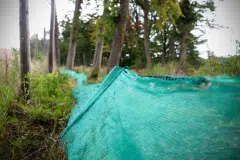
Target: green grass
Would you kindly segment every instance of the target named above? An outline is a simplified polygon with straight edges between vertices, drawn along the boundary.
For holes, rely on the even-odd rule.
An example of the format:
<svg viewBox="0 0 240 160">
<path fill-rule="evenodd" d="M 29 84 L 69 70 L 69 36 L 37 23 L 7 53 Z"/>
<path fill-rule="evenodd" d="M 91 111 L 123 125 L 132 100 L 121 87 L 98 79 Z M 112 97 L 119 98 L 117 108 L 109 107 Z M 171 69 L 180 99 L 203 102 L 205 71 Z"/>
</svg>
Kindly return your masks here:
<svg viewBox="0 0 240 160">
<path fill-rule="evenodd" d="M 17 95 L 14 91 L 14 86 L 7 85 L 5 84 L 0 86 L 0 137 L 0 157 L 4 159 L 44 159 L 42 160 L 51 159 L 67 159 L 63 148 L 58 144 L 58 140 L 67 122 L 71 110 L 75 103 L 74 99 L 72 98 L 71 85 L 68 78 L 57 73 L 51 73 L 53 74 L 39 75 L 31 75 L 32 86 L 31 91 L 31 100 L 25 101 L 22 97 Z"/>
<path fill-rule="evenodd" d="M 0 61 L 1 70 L 0 71 L 0 147 L 0 159 L 10 159 L 8 160 L 17 159 L 44 159 L 42 160 L 51 159 L 66 159 L 66 155 L 63 148 L 58 144 L 58 140 L 66 124 L 72 108 L 75 104 L 75 101 L 72 96 L 71 90 L 74 84 L 66 77 L 56 72 L 51 74 L 47 74 L 46 60 L 43 56 L 37 59 L 33 59 L 31 64 L 32 72 L 30 76 L 31 82 L 31 100 L 25 101 L 23 97 L 18 95 L 19 91 L 20 81 L 19 72 L 20 74 L 19 58 L 16 54 L 15 58 L 6 65 L 6 61 Z"/>
</svg>

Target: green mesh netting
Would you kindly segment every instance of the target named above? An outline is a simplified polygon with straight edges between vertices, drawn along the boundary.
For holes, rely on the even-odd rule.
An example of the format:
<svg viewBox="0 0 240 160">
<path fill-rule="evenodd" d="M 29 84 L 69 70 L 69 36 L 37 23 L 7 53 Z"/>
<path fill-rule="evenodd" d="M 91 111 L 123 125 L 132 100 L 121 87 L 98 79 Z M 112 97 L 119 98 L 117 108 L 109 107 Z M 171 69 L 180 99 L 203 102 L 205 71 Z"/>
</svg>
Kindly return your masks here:
<svg viewBox="0 0 240 160">
<path fill-rule="evenodd" d="M 77 104 L 73 110 L 67 126 L 61 136 L 61 142 L 66 145 L 66 149 L 69 160 L 89 159 L 90 160 L 128 160 L 132 159 L 137 160 L 144 159 L 148 160 L 155 159 L 157 160 L 162 159 L 184 160 L 189 159 L 208 159 L 212 160 L 219 159 L 240 159 L 240 78 L 211 78 L 197 77 L 193 78 L 185 77 L 161 76 L 157 77 L 142 77 L 126 69 L 115 67 L 107 76 L 100 85 L 85 85 L 82 83 L 75 88 L 73 93 L 77 100 Z M 85 76 L 74 73 L 72 76 L 78 79 Z"/>
</svg>

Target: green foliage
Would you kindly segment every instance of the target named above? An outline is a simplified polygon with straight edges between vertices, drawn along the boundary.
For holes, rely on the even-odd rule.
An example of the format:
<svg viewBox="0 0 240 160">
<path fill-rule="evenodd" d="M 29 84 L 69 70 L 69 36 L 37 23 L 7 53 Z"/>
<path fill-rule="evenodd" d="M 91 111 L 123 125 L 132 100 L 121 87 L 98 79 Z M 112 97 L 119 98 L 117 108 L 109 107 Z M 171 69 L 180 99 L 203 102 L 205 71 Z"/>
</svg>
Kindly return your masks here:
<svg viewBox="0 0 240 160">
<path fill-rule="evenodd" d="M 196 23 L 198 20 L 196 11 L 194 10 L 193 3 L 190 2 L 190 0 L 183 0 L 180 4 L 183 15 L 183 16 L 180 17 L 177 22 L 178 27 L 182 30 L 186 30 L 190 31 L 193 30 L 196 24 Z"/>
<path fill-rule="evenodd" d="M 216 58 L 212 58 L 207 60 L 206 60 L 203 66 L 200 67 L 198 74 L 201 75 L 206 75 L 215 76 L 219 75 L 223 73 L 223 67 L 219 60 Z"/>
<path fill-rule="evenodd" d="M 161 1 L 157 0 L 152 0 L 151 5 L 152 10 L 156 12 L 157 12 L 157 16 L 159 19 L 160 20 L 156 21 L 156 26 L 161 30 L 163 30 L 163 22 L 171 21 L 170 22 L 175 25 L 176 18 L 177 20 L 179 16 L 182 16 L 182 12 L 178 1 L 176 0 L 165 0 Z"/>
<path fill-rule="evenodd" d="M 230 76 L 240 76 L 240 57 L 238 56 L 230 56 L 230 57 L 226 59 L 225 64 L 224 62 L 225 73 Z"/>
<path fill-rule="evenodd" d="M 0 89 L 0 123 L 1 132 L 0 141 L 0 157 L 4 159 L 66 159 L 65 154 L 63 149 L 57 143 L 59 137 L 66 123 L 74 102 L 72 96 L 68 78 L 57 73 L 51 73 L 53 74 L 41 75 L 31 75 L 32 87 L 32 95 L 31 100 L 26 101 L 21 97 L 14 95 L 13 87 L 5 86 Z"/>
<path fill-rule="evenodd" d="M 176 75 L 197 76 L 207 76 L 211 77 L 222 76 L 228 76 L 233 77 L 240 76 L 240 61 L 239 56 L 231 56 L 227 58 L 219 57 L 212 57 L 208 59 L 200 59 L 199 57 L 198 61 L 199 65 L 197 66 L 188 62 L 186 69 L 181 69 L 180 65 L 174 62 L 165 64 L 156 64 L 152 67 L 151 68 L 143 69 L 135 68 L 137 69 L 136 71 L 141 75 Z"/>
<path fill-rule="evenodd" d="M 199 52 L 196 45 L 201 44 L 206 42 L 206 40 L 200 40 L 199 41 L 200 37 L 197 37 L 191 33 L 190 34 L 188 40 L 187 49 L 188 47 L 187 54 L 187 63 L 189 64 L 196 69 L 197 68 L 199 68 L 202 64 L 202 59 L 203 58 L 199 57 Z"/>
<path fill-rule="evenodd" d="M 144 60 L 142 56 L 137 56 L 137 58 L 133 61 L 134 65 L 133 63 L 132 67 L 135 68 L 141 69 L 145 67 L 145 62 L 144 64 L 145 58 Z"/>
<path fill-rule="evenodd" d="M 180 44 L 183 31 L 187 31 L 189 36 L 187 42 L 187 63 L 191 64 L 195 70 L 201 65 L 201 61 L 199 59 L 199 53 L 196 46 L 206 42 L 206 40 L 201 40 L 201 36 L 197 37 L 190 32 L 193 30 L 198 30 L 204 33 L 204 31 L 200 29 L 198 23 L 206 23 L 211 26 L 213 22 L 205 16 L 204 12 L 213 12 L 215 8 L 213 1 L 209 0 L 205 1 L 196 1 L 184 0 L 180 1 L 176 0 L 153 0 L 148 1 L 150 6 L 149 15 L 150 49 L 153 64 L 154 63 L 168 63 L 179 60 L 178 55 L 180 51 Z M 103 66 L 107 64 L 110 51 L 116 23 L 119 19 L 119 0 L 108 1 L 110 0 L 104 0 L 104 14 L 100 17 L 93 14 L 86 20 L 79 20 L 78 28 L 75 64 L 78 66 L 83 65 L 91 66 L 95 48 L 96 37 L 103 37 L 104 41 L 102 62 Z M 144 9 L 144 0 L 132 0 L 129 7 L 130 13 L 126 29 L 120 64 L 120 66 L 130 66 L 136 68 L 138 65 L 141 69 L 143 63 L 146 61 L 145 55 L 143 33 L 144 33 L 143 24 L 143 13 L 141 9 Z M 61 57 L 61 63 L 65 65 L 68 51 L 71 26 L 71 21 L 66 15 L 66 19 L 62 21 L 61 26 L 63 29 L 60 45 Z M 99 34 L 99 29 L 103 30 L 103 33 Z"/>
<path fill-rule="evenodd" d="M 90 20 L 86 22 L 82 20 L 80 20 L 80 22 L 78 24 L 77 45 L 76 49 L 75 64 L 78 65 L 90 65 L 92 62 L 94 51 L 95 44 L 93 43 L 91 37 L 93 31 L 94 33 L 94 24 L 95 20 L 93 19 Z M 64 66 L 66 64 L 66 60 L 68 51 L 70 34 L 71 28 L 71 24 L 72 24 L 68 18 L 66 21 L 62 21 L 61 25 L 63 28 L 62 36 L 63 36 L 60 40 L 60 56 L 61 62 Z"/>
<path fill-rule="evenodd" d="M 43 61 L 45 57 L 43 53 L 43 52 L 40 51 L 34 58 L 33 56 L 33 59 L 41 62 Z"/>
<path fill-rule="evenodd" d="M 204 75 L 215 76 L 224 75 L 222 74 L 229 76 L 240 76 L 240 60 L 239 56 L 231 56 L 227 58 L 224 58 L 212 57 L 207 60 L 204 61 L 202 66 L 199 68 L 198 73 L 200 75 Z"/>
<path fill-rule="evenodd" d="M 8 107 L 13 99 L 14 97 L 14 91 L 12 87 L 8 86 L 0 86 L 0 137 L 3 137 L 3 135 L 5 131 L 5 124 L 10 120 L 8 114 L 9 109 Z"/>
<path fill-rule="evenodd" d="M 71 91 L 69 87 L 68 80 L 68 78 L 60 74 L 56 73 L 51 73 L 53 74 L 48 74 L 44 76 L 40 76 L 34 77 L 31 79 L 32 83 L 32 87 L 31 92 L 32 97 L 27 109 L 23 107 L 21 107 L 32 114 L 30 114 L 30 118 L 34 120 L 45 121 L 58 119 L 61 124 L 65 122 L 67 118 L 69 112 L 70 112 L 73 100 L 71 97 Z M 31 108 L 30 110 L 29 108 L 30 106 Z"/>
</svg>

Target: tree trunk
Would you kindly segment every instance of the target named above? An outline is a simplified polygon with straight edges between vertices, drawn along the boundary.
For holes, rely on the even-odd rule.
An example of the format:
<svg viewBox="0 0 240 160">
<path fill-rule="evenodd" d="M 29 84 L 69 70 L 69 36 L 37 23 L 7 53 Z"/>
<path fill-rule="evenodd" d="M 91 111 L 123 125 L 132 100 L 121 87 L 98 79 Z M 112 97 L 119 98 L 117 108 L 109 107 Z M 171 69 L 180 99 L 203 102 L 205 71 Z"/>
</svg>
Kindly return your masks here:
<svg viewBox="0 0 240 160">
<path fill-rule="evenodd" d="M 80 11 L 82 0 L 76 0 L 75 5 L 75 9 L 73 19 L 71 33 L 69 45 L 69 47 L 67 59 L 66 68 L 68 69 L 72 69 L 74 65 L 74 62 L 76 50 L 76 43 L 77 33 L 77 29 L 79 21 Z"/>
<path fill-rule="evenodd" d="M 50 31 L 49 35 L 50 33 L 49 46 L 48 62 L 48 69 L 49 73 L 52 73 L 53 71 L 54 63 L 55 47 L 55 0 L 51 0 L 51 16 L 50 27 Z"/>
<path fill-rule="evenodd" d="M 46 55 L 47 55 L 48 49 L 48 45 L 46 37 L 47 32 L 46 31 L 44 27 L 44 39 L 43 50 L 43 54 Z"/>
<path fill-rule="evenodd" d="M 83 51 L 82 55 L 83 57 L 83 67 L 87 66 L 86 57 L 86 55 Z"/>
<path fill-rule="evenodd" d="M 99 70 L 101 68 L 102 54 L 104 40 L 102 36 L 103 32 L 103 28 L 100 28 L 99 31 L 98 35 L 99 33 L 99 35 L 97 39 L 97 43 L 96 44 L 94 57 L 93 64 L 93 68 L 97 70 Z"/>
<path fill-rule="evenodd" d="M 120 60 L 124 38 L 126 27 L 129 11 L 129 0 L 120 0 L 120 11 L 118 15 L 119 16 L 119 20 L 116 25 L 115 33 L 114 38 L 112 43 L 110 56 L 108 62 L 108 73 L 114 66 L 118 66 L 120 62 Z"/>
<path fill-rule="evenodd" d="M 136 33 L 139 38 L 140 34 L 140 30 L 141 28 L 140 29 L 139 16 L 139 11 L 138 13 L 137 8 L 134 8 L 134 13 L 135 23 L 135 27 Z"/>
<path fill-rule="evenodd" d="M 20 6 L 19 12 L 20 16 L 20 59 L 21 77 L 21 89 L 26 99 L 29 99 L 30 97 L 30 78 L 26 75 L 30 73 L 30 49 L 29 30 L 29 17 L 28 12 L 29 14 L 28 7 L 28 0 L 19 0 Z"/>
<path fill-rule="evenodd" d="M 98 73 L 101 67 L 102 57 L 103 46 L 104 40 L 102 36 L 103 32 L 103 28 L 101 28 L 103 27 L 99 28 L 99 32 L 98 35 L 99 33 L 97 40 L 95 48 L 95 50 L 93 62 L 93 71 L 92 75 L 97 77 L 98 75 Z"/>
<path fill-rule="evenodd" d="M 167 36 L 166 23 L 163 25 L 163 32 L 162 33 L 163 37 L 162 41 L 163 45 L 163 50 L 162 61 L 163 65 L 166 61 L 167 53 L 167 44 L 166 46 L 167 40 Z"/>
<path fill-rule="evenodd" d="M 97 77 L 98 75 L 99 70 L 101 69 L 102 55 L 104 40 L 103 36 L 104 28 L 103 24 L 101 24 L 106 13 L 106 9 L 105 9 L 108 3 L 108 0 L 104 0 L 104 9 L 103 14 L 100 20 L 100 25 L 99 29 L 96 43 L 94 56 L 93 63 L 93 68 L 92 75 L 93 77 Z"/>
<path fill-rule="evenodd" d="M 59 28 L 58 24 L 57 15 L 55 11 L 55 53 L 56 65 L 59 66 L 60 66 L 60 56 L 59 41 Z"/>
<path fill-rule="evenodd" d="M 180 66 L 181 64 L 184 68 L 186 64 L 187 53 L 186 55 L 187 50 L 187 46 L 188 32 L 186 31 L 184 31 L 181 38 L 181 43 L 180 41 L 181 45 L 180 43 L 181 47 L 180 50 Z"/>
<path fill-rule="evenodd" d="M 169 51 L 170 61 L 174 61 L 176 56 L 175 43 L 175 37 L 176 33 L 175 35 L 176 29 L 173 25 L 173 28 L 169 38 Z"/>
<path fill-rule="evenodd" d="M 148 17 L 149 13 L 149 4 L 148 0 L 144 0 L 144 9 L 143 7 L 144 13 L 144 42 L 145 50 L 147 65 L 147 67 L 150 67 L 151 66 L 151 62 L 150 47 L 149 32 L 149 21 Z"/>
<path fill-rule="evenodd" d="M 37 57 L 38 55 L 38 35 L 36 33 L 35 42 L 35 47 L 34 56 Z"/>
</svg>

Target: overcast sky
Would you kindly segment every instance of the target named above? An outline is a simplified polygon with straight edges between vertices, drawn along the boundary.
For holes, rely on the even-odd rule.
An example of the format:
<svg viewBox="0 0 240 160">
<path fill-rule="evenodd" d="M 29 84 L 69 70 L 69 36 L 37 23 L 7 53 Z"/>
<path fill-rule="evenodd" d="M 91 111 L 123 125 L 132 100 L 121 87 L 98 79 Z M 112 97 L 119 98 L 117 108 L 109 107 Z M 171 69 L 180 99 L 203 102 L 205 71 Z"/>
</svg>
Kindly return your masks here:
<svg viewBox="0 0 240 160">
<path fill-rule="evenodd" d="M 240 40 L 240 0 L 224 0 L 224 2 L 219 2 L 219 0 L 215 0 L 216 7 L 215 18 L 217 24 L 223 25 L 229 27 L 228 29 L 211 29 L 205 28 L 206 32 L 203 38 L 207 39 L 208 43 L 205 44 L 198 47 L 202 57 L 206 57 L 206 52 L 208 48 L 214 52 L 216 56 L 226 56 L 230 54 L 235 54 L 236 50 L 235 40 Z M 19 48 L 19 0 L 0 0 L 0 48 L 6 48 L 11 49 L 12 47 Z M 29 16 L 30 36 L 37 33 L 39 35 L 39 39 L 43 37 L 43 31 L 44 27 L 49 31 L 50 21 L 50 9 L 49 0 L 29 0 Z M 56 4 L 58 17 L 58 20 L 62 20 L 67 13 L 72 17 L 73 12 L 70 12 L 74 10 L 74 4 L 68 0 L 56 0 Z M 88 12 L 97 12 L 101 13 L 101 9 L 97 10 L 95 5 L 83 5 L 83 13 L 81 18 L 86 18 Z"/>
</svg>

